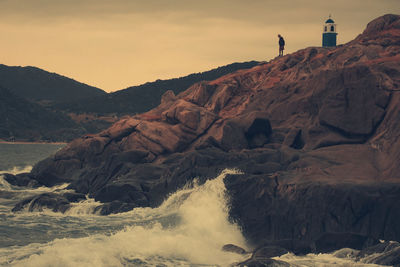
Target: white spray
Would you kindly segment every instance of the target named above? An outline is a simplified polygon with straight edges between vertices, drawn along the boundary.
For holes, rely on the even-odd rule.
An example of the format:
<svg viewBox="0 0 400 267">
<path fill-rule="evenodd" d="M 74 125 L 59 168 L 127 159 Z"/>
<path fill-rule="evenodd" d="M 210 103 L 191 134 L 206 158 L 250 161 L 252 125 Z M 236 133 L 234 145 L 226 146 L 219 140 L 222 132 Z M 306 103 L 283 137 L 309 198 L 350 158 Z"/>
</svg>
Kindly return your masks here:
<svg viewBox="0 0 400 267">
<path fill-rule="evenodd" d="M 233 224 L 229 221 L 226 190 L 223 180 L 227 174 L 239 174 L 237 170 L 224 170 L 216 179 L 207 181 L 203 186 L 195 184 L 191 187 L 187 187 L 174 193 L 159 208 L 138 208 L 124 214 L 107 216 L 108 219 L 137 221 L 135 225 L 113 234 L 98 234 L 83 238 L 73 238 L 58 239 L 45 244 L 31 244 L 25 247 L 0 249 L 0 264 L 8 264 L 12 266 L 131 266 L 155 266 L 160 263 L 170 266 L 197 264 L 228 266 L 226 265 L 243 260 L 243 256 L 220 250 L 224 244 L 231 243 L 246 248 L 246 243 L 237 225 Z"/>
</svg>

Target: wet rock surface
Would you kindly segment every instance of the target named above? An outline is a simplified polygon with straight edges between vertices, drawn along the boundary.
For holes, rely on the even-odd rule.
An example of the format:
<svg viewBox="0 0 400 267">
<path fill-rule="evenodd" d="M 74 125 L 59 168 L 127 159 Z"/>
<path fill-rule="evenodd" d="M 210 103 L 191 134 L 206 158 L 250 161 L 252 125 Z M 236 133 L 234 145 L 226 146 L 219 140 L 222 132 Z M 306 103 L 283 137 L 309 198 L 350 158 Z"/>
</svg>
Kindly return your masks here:
<svg viewBox="0 0 400 267">
<path fill-rule="evenodd" d="M 261 260 L 254 259 L 250 259 L 246 261 L 237 265 L 237 266 L 244 267 L 290 267 L 290 264 L 286 262 L 278 260 L 270 259 L 259 259 Z"/>
<path fill-rule="evenodd" d="M 77 193 L 68 192 L 63 194 L 55 193 L 45 193 L 25 199 L 17 204 L 12 211 L 16 212 L 24 210 L 27 210 L 31 212 L 36 211 L 43 211 L 47 209 L 54 212 L 59 212 L 63 213 L 71 208 L 71 203 L 78 202 L 86 199 L 85 195 Z"/>
<path fill-rule="evenodd" d="M 5 174 L 3 174 L 4 179 L 10 184 L 16 186 L 21 186 L 25 187 L 36 188 L 41 186 L 41 184 L 28 173 L 23 173 L 15 175 L 7 173 Z"/>
<path fill-rule="evenodd" d="M 238 254 L 245 254 L 247 253 L 246 250 L 238 246 L 231 244 L 227 244 L 223 246 L 222 249 L 224 251 L 230 252 Z"/>
<path fill-rule="evenodd" d="M 395 266 L 395 267 L 400 266 L 400 246 L 399 242 L 391 241 L 386 241 L 379 244 L 361 250 L 357 257 L 358 260 L 362 262 L 378 264 L 382 265 Z"/>
<path fill-rule="evenodd" d="M 329 251 L 336 248 L 322 238 L 325 233 L 334 233 L 338 243 L 359 249 L 377 239 L 400 240 L 399 208 L 400 202 L 400 92 L 400 16 L 386 15 L 370 23 L 364 33 L 349 43 L 332 49 L 320 48 L 307 48 L 250 69 L 238 71 L 211 82 L 198 83 L 176 96 L 167 93 L 158 107 L 146 113 L 123 119 L 105 131 L 77 139 L 51 157 L 37 164 L 29 175 L 29 179 L 47 187 L 69 182 L 69 188 L 105 203 L 97 209 L 102 214 L 122 212 L 141 206 L 157 207 L 166 196 L 195 178 L 201 183 L 215 176 L 225 168 L 239 168 L 244 174 L 227 177 L 225 181 L 231 200 L 231 216 L 242 227 L 245 237 L 255 246 L 273 245 L 298 254 L 316 251 Z M 45 195 L 34 201 L 34 207 L 44 206 L 61 212 L 71 201 L 63 196 Z M 22 201 L 16 208 L 31 203 L 33 199 Z"/>
</svg>

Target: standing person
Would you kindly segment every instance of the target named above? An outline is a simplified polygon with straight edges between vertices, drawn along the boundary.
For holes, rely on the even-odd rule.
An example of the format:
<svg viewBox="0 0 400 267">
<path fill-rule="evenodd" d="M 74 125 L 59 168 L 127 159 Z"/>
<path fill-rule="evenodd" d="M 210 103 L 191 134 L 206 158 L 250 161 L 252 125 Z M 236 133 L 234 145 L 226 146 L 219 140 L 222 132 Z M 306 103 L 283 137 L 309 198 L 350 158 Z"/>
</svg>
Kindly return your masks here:
<svg viewBox="0 0 400 267">
<path fill-rule="evenodd" d="M 285 42 L 283 38 L 280 34 L 278 34 L 279 42 L 279 56 L 283 56 L 283 49 L 284 51 Z"/>
</svg>

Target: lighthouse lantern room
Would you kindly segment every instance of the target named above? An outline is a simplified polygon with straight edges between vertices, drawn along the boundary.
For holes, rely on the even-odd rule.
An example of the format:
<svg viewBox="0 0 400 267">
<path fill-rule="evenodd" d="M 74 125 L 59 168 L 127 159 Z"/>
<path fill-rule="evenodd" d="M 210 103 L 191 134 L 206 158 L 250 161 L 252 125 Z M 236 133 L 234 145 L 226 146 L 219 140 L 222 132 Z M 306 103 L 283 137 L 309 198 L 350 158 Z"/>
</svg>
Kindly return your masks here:
<svg viewBox="0 0 400 267">
<path fill-rule="evenodd" d="M 334 47 L 336 46 L 337 38 L 336 25 L 334 21 L 332 19 L 330 15 L 329 18 L 325 23 L 323 29 L 322 46 L 325 47 Z"/>
</svg>

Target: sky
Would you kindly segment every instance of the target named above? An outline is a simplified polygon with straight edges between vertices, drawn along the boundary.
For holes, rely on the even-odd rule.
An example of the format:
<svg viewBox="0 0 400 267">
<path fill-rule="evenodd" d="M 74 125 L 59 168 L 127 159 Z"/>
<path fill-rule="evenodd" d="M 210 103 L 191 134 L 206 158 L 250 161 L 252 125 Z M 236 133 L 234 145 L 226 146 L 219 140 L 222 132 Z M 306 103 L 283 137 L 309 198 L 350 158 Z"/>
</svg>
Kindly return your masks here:
<svg viewBox="0 0 400 267">
<path fill-rule="evenodd" d="M 199 0 L 0 0 L 0 64 L 12 66 L 34 66 L 63 75 L 110 92 L 151 81 L 179 77 L 232 63 L 255 60 L 260 61 L 267 61 L 278 55 L 278 41 L 277 34 L 281 34 L 286 40 L 285 53 L 291 53 L 303 48 L 321 45 L 323 24 L 330 14 L 337 25 L 338 43 L 342 44 L 352 40 L 365 29 L 368 22 L 387 13 L 400 14 L 400 0 Z"/>
</svg>

